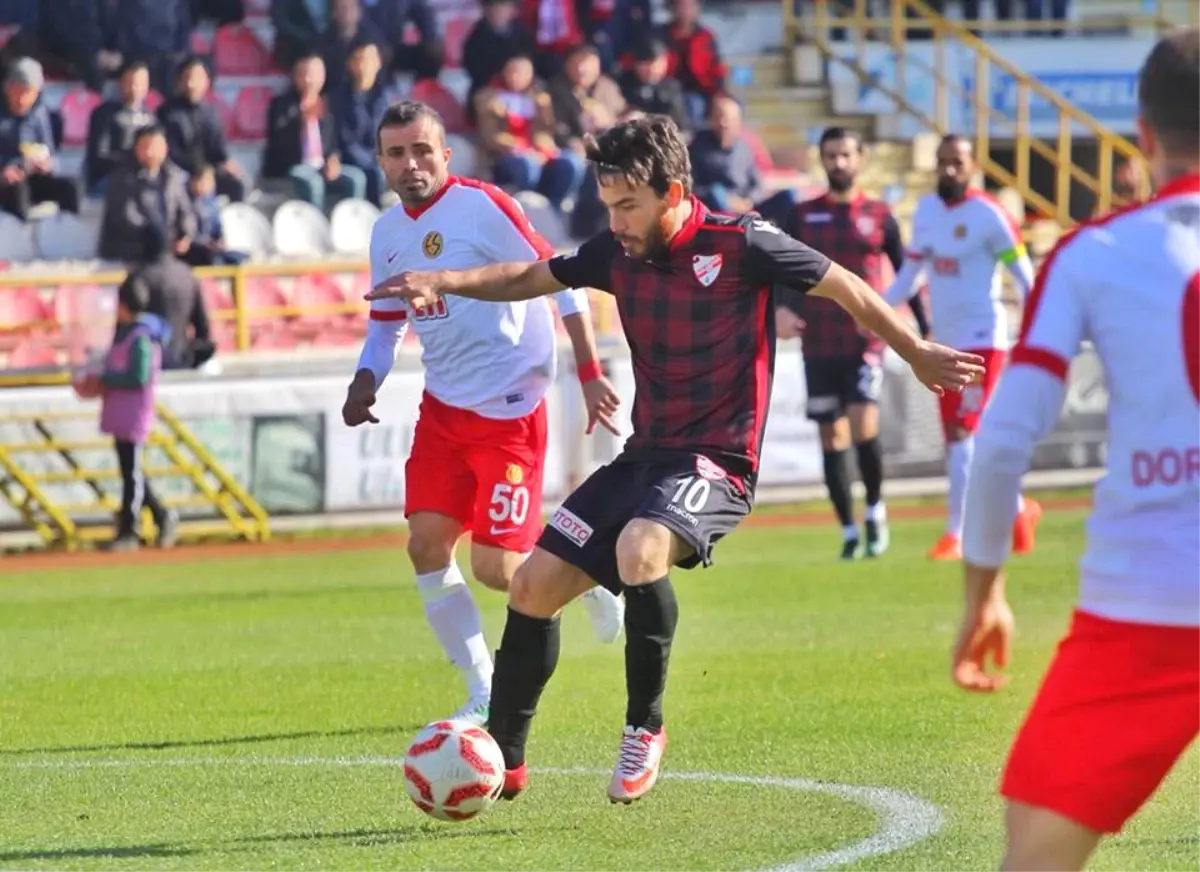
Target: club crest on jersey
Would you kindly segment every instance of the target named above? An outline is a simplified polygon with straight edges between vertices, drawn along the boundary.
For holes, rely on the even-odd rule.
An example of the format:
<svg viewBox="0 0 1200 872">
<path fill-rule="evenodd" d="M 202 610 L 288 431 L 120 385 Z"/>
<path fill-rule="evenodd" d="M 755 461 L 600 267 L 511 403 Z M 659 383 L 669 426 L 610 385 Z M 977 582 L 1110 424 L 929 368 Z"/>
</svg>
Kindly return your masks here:
<svg viewBox="0 0 1200 872">
<path fill-rule="evenodd" d="M 856 219 L 856 226 L 860 234 L 864 236 L 870 236 L 876 231 L 876 223 L 874 218 L 867 216 L 863 216 Z"/>
<path fill-rule="evenodd" d="M 710 255 L 712 256 L 694 255 L 693 260 L 693 271 L 698 281 L 706 287 L 711 286 L 717 278 L 723 264 L 723 254 Z"/>
<path fill-rule="evenodd" d="M 441 253 L 443 249 L 443 238 L 439 231 L 434 230 L 427 233 L 422 242 L 422 250 L 426 257 L 432 259 L 438 257 Z"/>
<path fill-rule="evenodd" d="M 506 474 L 506 480 L 513 485 L 520 485 L 523 481 L 523 470 L 517 464 L 511 463 L 507 465 Z"/>
<path fill-rule="evenodd" d="M 964 238 L 967 234 L 967 229 L 966 225 L 959 224 L 954 228 L 953 234 L 956 239 L 960 239 Z"/>
</svg>

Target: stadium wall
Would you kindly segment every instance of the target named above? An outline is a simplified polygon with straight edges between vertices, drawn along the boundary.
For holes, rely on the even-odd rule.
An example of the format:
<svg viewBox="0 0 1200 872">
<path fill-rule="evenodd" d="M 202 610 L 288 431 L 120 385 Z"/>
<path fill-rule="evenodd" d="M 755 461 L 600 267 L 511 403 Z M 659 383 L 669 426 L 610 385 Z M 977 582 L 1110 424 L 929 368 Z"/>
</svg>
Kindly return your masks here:
<svg viewBox="0 0 1200 872">
<path fill-rule="evenodd" d="M 422 389 L 422 375 L 416 357 L 405 354 L 382 389 L 375 410 L 382 423 L 351 430 L 342 424 L 340 411 L 354 357 L 342 354 L 285 363 L 256 358 L 230 359 L 221 374 L 168 377 L 161 384 L 160 400 L 180 417 L 215 456 L 219 463 L 283 526 L 322 526 L 353 517 L 356 523 L 389 522 L 403 512 L 404 468 Z M 815 426 L 805 418 L 806 395 L 799 342 L 780 342 L 760 483 L 760 502 L 787 501 L 821 495 L 821 455 Z M 886 358 L 883 406 L 883 438 L 894 494 L 942 491 L 942 444 L 934 396 L 919 385 L 899 358 Z M 1058 484 L 1090 481 L 1103 458 L 1103 433 L 1106 396 L 1095 357 L 1086 352 L 1073 363 L 1062 423 L 1040 447 L 1035 465 L 1047 482 Z M 552 506 L 592 469 L 616 456 L 622 441 L 605 432 L 586 438 L 581 396 L 564 348 L 557 378 L 549 396 L 551 439 L 545 479 L 545 500 Z M 68 387 L 19 388 L 0 392 L 0 421 L 7 414 L 78 409 L 81 402 Z M 623 433 L 630 433 L 629 413 L 634 390 L 630 362 L 625 349 L 609 347 L 605 363 L 624 401 L 618 425 Z M 54 500 L 75 505 L 93 496 L 78 490 L 88 486 L 78 483 L 47 486 Z M 48 452 L 27 457 L 31 472 L 52 472 L 66 467 L 63 457 Z M 22 423 L 0 423 L 0 444 L 26 441 Z M 86 466 L 103 469 L 116 463 L 111 450 L 75 458 Z M 65 438 L 95 438 L 95 418 L 72 423 L 77 430 L 60 434 Z M 6 506 L 0 509 L 0 530 L 19 531 L 21 520 Z M 187 483 L 167 481 L 158 486 L 167 497 Z"/>
</svg>

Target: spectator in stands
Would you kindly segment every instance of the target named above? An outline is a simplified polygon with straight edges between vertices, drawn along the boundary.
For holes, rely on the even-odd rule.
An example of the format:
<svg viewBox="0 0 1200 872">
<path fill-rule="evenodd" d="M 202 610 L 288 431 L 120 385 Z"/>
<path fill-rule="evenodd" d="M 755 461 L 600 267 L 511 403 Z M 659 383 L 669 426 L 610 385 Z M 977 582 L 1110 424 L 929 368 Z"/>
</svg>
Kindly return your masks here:
<svg viewBox="0 0 1200 872">
<path fill-rule="evenodd" d="M 668 75 L 669 58 L 666 44 L 660 39 L 652 35 L 645 35 L 635 43 L 631 54 L 632 68 L 623 72 L 618 80 L 629 109 L 652 114 L 661 114 L 672 118 L 680 129 L 686 132 L 691 129 L 685 106 L 682 86 L 676 77 Z"/>
<path fill-rule="evenodd" d="M 546 197 L 555 208 L 561 208 L 565 200 L 574 194 L 579 178 L 576 161 L 562 156 L 554 138 L 554 117 L 549 95 L 535 84 L 532 60 L 526 56 L 517 56 L 506 62 L 495 87 L 486 88 L 477 95 L 477 124 L 482 143 L 491 161 L 494 183 L 515 191 L 534 190 Z"/>
<path fill-rule="evenodd" d="M 271 0 L 270 15 L 276 36 L 275 45 L 275 62 L 280 69 L 292 69 L 301 56 L 314 50 L 322 33 L 328 28 L 331 18 L 330 0 Z"/>
<path fill-rule="evenodd" d="M 577 0 L 576 8 L 581 20 L 586 40 L 597 48 L 602 68 L 606 74 L 616 75 L 618 60 L 625 56 L 638 34 L 650 28 L 652 19 L 652 6 L 650 0 L 585 0 L 581 3 Z"/>
<path fill-rule="evenodd" d="M 532 51 L 532 40 L 519 19 L 519 0 L 483 0 L 482 15 L 476 22 L 464 44 L 462 64 L 470 79 L 466 108 L 469 118 L 475 119 L 475 99 L 479 91 L 492 84 L 509 59 L 518 55 L 529 55 Z"/>
<path fill-rule="evenodd" d="M 85 163 L 85 179 L 89 196 L 104 197 L 106 178 L 116 167 L 125 162 L 132 149 L 138 131 L 155 123 L 155 115 L 145 106 L 150 86 L 148 65 L 143 61 L 129 61 L 122 69 L 119 82 L 120 98 L 109 100 L 97 107 L 90 118 Z"/>
<path fill-rule="evenodd" d="M 693 174 L 693 188 L 696 194 L 710 209 L 728 212 L 756 211 L 778 224 L 782 224 L 797 199 L 795 193 L 788 188 L 760 201 L 762 185 L 751 148 L 741 137 L 742 127 L 741 109 L 734 99 L 720 94 L 712 102 L 708 128 L 697 133 L 689 148 Z"/>
<path fill-rule="evenodd" d="M 262 169 L 263 179 L 291 181 L 292 195 L 328 211 L 340 199 L 365 197 L 367 181 L 365 173 L 358 167 L 343 165 L 334 118 L 321 94 L 325 81 L 324 63 L 318 54 L 310 53 L 297 61 L 292 74 L 292 86 L 285 92 L 272 98 L 268 114 L 268 130 Z"/>
<path fill-rule="evenodd" d="M 195 236 L 183 258 L 186 262 L 195 266 L 221 266 L 238 265 L 247 259 L 248 255 L 242 252 L 230 251 L 225 244 L 220 214 L 220 204 L 216 195 L 215 172 L 211 166 L 200 165 L 188 180 L 188 188 L 196 224 Z"/>
<path fill-rule="evenodd" d="M 674 0 L 675 17 L 667 29 L 666 41 L 670 49 L 668 74 L 678 78 L 684 90 L 686 107 L 692 128 L 701 126 L 707 114 L 709 104 L 716 95 L 724 90 L 726 70 L 720 56 L 717 40 L 713 32 L 700 24 L 700 0 Z"/>
<path fill-rule="evenodd" d="M 626 103 L 617 84 L 601 72 L 600 59 L 596 48 L 588 44 L 580 44 L 569 51 L 565 58 L 562 71 L 551 80 L 548 86 L 555 123 L 555 140 L 565 154 L 578 156 L 580 168 L 584 167 L 582 138 L 587 134 L 596 135 L 614 125 L 626 110 Z"/>
<path fill-rule="evenodd" d="M 103 86 L 106 69 L 115 69 L 120 61 L 114 54 L 104 51 L 106 16 L 105 0 L 36 0 L 31 9 L 21 14 L 22 26 L 5 47 L 0 56 L 6 67 L 20 57 L 30 56 L 38 59 L 54 77 L 82 81 L 92 90 L 99 91 Z"/>
<path fill-rule="evenodd" d="M 161 225 L 149 224 L 134 235 L 133 257 L 128 266 L 126 283 L 142 282 L 149 290 L 149 299 L 146 311 L 162 320 L 165 324 L 163 366 L 167 369 L 187 369 L 203 365 L 215 352 L 207 309 L 198 280 L 188 265 L 173 255 L 168 244 L 167 233 Z"/>
<path fill-rule="evenodd" d="M 522 0 L 522 23 L 534 39 L 534 51 L 533 58 L 535 73 L 542 79 L 548 81 L 561 71 L 567 53 L 575 46 L 585 41 L 585 33 L 579 18 L 579 0 Z"/>
<path fill-rule="evenodd" d="M 122 496 L 115 535 L 108 547 L 113 551 L 131 551 L 140 548 L 141 509 L 149 508 L 158 530 L 156 545 L 167 548 L 175 543 L 180 518 L 158 499 L 143 471 L 144 446 L 154 426 L 156 385 L 163 362 L 164 322 L 148 312 L 151 292 L 145 281 L 127 278 L 118 289 L 117 322 L 112 346 L 107 355 L 99 379 L 101 395 L 100 431 L 113 437 L 122 479 Z"/>
<path fill-rule="evenodd" d="M 390 72 L 412 75 L 416 80 L 437 78 L 444 62 L 444 44 L 433 5 L 429 0 L 363 0 L 365 14 L 383 33 L 390 50 Z M 416 43 L 410 37 L 414 32 L 416 36 Z"/>
<path fill-rule="evenodd" d="M 330 110 L 334 117 L 338 141 L 344 165 L 362 170 L 366 179 L 366 197 L 378 206 L 385 190 L 385 181 L 377 160 L 377 125 L 388 104 L 381 75 L 382 64 L 380 50 L 375 44 L 367 42 L 355 45 L 347 62 L 348 79 L 336 90 L 329 93 Z"/>
<path fill-rule="evenodd" d="M 372 20 L 364 17 L 360 0 L 333 0 L 330 23 L 320 39 L 318 49 L 324 61 L 327 73 L 326 94 L 341 89 L 347 79 L 347 66 L 350 55 L 354 48 L 364 43 L 372 43 L 381 48 L 385 43 L 385 36 Z"/>
<path fill-rule="evenodd" d="M 53 201 L 63 211 L 78 212 L 78 194 L 74 180 L 53 174 L 56 148 L 49 111 L 39 97 L 45 80 L 41 64 L 31 58 L 21 58 L 12 65 L 5 76 L 3 88 L 3 104 L 0 108 L 0 208 L 24 220 L 34 205 Z"/>
<path fill-rule="evenodd" d="M 166 132 L 171 160 L 186 173 L 191 173 L 197 165 L 206 164 L 215 167 L 218 193 L 235 202 L 245 200 L 247 185 L 242 170 L 230 156 L 223 121 L 216 107 L 207 100 L 212 82 L 205 61 L 194 55 L 179 63 L 176 74 L 176 95 L 159 106 L 158 117 Z"/>
<path fill-rule="evenodd" d="M 189 0 L 104 0 L 109 6 L 106 47 L 120 56 L 122 62 L 137 58 L 146 59 L 149 65 L 152 87 L 164 94 L 169 93 L 175 76 L 176 67 L 189 53 L 192 27 Z"/>
<path fill-rule="evenodd" d="M 191 17 L 194 25 L 199 25 L 203 23 L 210 23 L 215 27 L 243 22 L 246 12 L 244 0 L 190 0 Z"/>
<path fill-rule="evenodd" d="M 169 159 L 167 140 L 162 126 L 155 124 L 137 131 L 130 159 L 109 175 L 99 243 L 99 256 L 108 260 L 135 260 L 141 257 L 147 227 L 163 227 L 170 235 L 169 243 L 177 254 L 182 255 L 188 251 L 196 234 L 195 216 L 187 190 L 185 173 Z"/>
</svg>

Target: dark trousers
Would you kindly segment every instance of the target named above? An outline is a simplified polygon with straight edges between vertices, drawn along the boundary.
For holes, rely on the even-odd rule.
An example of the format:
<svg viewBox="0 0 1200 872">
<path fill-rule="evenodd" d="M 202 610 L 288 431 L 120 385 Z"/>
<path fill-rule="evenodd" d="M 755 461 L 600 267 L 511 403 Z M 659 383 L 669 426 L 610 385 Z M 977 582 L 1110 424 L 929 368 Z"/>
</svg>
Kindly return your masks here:
<svg viewBox="0 0 1200 872">
<path fill-rule="evenodd" d="M 168 513 L 149 485 L 142 468 L 144 452 L 142 444 L 119 440 L 114 440 L 123 485 L 121 506 L 118 518 L 117 537 L 138 536 L 140 528 L 140 514 L 143 506 L 148 507 L 160 529 Z"/>
<path fill-rule="evenodd" d="M 57 203 L 60 209 L 67 212 L 77 213 L 79 206 L 79 195 L 74 179 L 52 175 L 34 174 L 26 177 L 23 181 L 9 185 L 0 185 L 0 209 L 10 213 L 23 220 L 27 218 L 29 212 L 34 205 L 50 201 Z"/>
</svg>

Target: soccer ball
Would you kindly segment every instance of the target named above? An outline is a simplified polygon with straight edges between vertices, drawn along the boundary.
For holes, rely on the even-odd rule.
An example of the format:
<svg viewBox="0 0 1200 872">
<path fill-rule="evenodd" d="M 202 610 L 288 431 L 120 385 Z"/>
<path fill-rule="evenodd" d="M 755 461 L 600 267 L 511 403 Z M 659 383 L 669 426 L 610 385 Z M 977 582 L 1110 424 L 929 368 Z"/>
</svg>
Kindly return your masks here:
<svg viewBox="0 0 1200 872">
<path fill-rule="evenodd" d="M 416 736 L 405 755 L 404 772 L 407 793 L 418 808 L 435 818 L 447 821 L 463 821 L 474 817 L 490 808 L 499 797 L 504 781 L 505 765 L 500 747 L 485 730 L 466 721 L 442 720 L 428 725 Z"/>
</svg>

